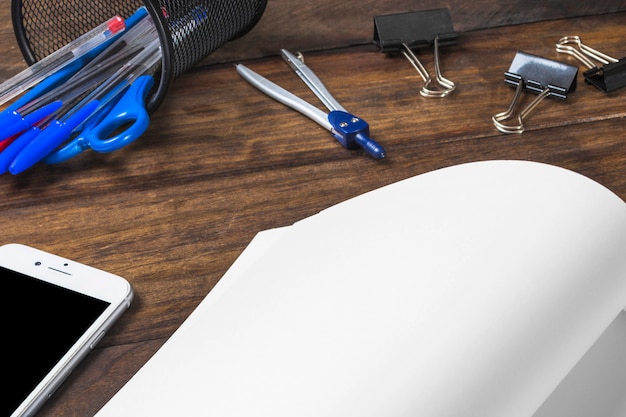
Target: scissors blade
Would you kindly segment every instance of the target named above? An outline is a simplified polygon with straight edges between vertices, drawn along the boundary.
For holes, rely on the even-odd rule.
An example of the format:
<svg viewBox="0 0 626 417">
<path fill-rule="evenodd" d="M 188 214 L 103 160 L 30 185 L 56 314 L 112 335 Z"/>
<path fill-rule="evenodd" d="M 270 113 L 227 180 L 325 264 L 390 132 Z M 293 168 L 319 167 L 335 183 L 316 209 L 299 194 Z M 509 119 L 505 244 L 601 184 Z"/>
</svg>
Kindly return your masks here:
<svg viewBox="0 0 626 417">
<path fill-rule="evenodd" d="M 239 74 L 252 85 L 274 99 L 291 108 L 307 116 L 326 129 L 332 132 L 332 126 L 328 120 L 328 115 L 317 108 L 260 75 L 252 70 L 241 64 L 237 64 L 236 69 Z"/>
<path fill-rule="evenodd" d="M 292 69 L 305 83 L 315 94 L 329 110 L 332 110 L 347 111 L 331 94 L 320 79 L 315 74 L 300 58 L 288 51 L 282 48 L 281 53 L 283 58 L 289 65 Z"/>
</svg>

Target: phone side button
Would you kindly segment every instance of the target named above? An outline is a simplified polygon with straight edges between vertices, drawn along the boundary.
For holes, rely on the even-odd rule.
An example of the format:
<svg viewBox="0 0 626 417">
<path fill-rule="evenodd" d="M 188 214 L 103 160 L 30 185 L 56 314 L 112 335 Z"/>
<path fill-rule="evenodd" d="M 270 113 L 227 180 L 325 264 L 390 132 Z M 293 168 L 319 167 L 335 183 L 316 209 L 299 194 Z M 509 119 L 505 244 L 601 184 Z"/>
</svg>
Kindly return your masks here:
<svg viewBox="0 0 626 417">
<path fill-rule="evenodd" d="M 93 350 L 94 348 L 104 336 L 105 335 L 105 331 L 101 331 L 96 337 L 93 342 L 90 343 L 90 349 Z"/>
</svg>

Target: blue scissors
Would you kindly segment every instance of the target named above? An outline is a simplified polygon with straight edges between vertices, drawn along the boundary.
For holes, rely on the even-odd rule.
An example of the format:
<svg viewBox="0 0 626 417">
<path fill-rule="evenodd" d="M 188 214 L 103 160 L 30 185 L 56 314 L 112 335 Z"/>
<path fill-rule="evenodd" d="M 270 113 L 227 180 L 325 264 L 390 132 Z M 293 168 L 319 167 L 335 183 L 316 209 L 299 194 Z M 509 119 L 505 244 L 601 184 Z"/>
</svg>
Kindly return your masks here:
<svg viewBox="0 0 626 417">
<path fill-rule="evenodd" d="M 149 115 L 146 109 L 146 99 L 154 83 L 153 72 L 161 58 L 160 41 L 156 35 L 141 52 L 134 57 L 114 74 L 82 100 L 60 119 L 49 123 L 15 155 L 7 168 L 13 175 L 24 171 L 43 159 L 48 163 L 62 162 L 89 148 L 99 152 L 111 152 L 129 144 L 143 134 L 149 125 Z M 7 153 L 12 156 L 11 144 L 0 156 L 0 174 L 2 167 L 3 154 Z M 119 128 L 131 124 L 121 133 L 109 138 L 107 137 Z M 82 107 L 90 107 L 88 111 Z"/>
<path fill-rule="evenodd" d="M 23 96 L 0 115 L 0 174 L 8 170 L 15 174 L 23 171 L 43 158 L 71 136 L 73 131 L 88 122 L 91 126 L 95 125 L 96 114 L 101 122 L 113 119 L 112 113 L 121 114 L 118 108 L 114 108 L 115 103 L 136 110 L 132 113 L 137 121 L 126 132 L 125 143 L 129 143 L 129 137 L 137 138 L 146 130 L 149 120 L 143 103 L 154 82 L 151 76 L 137 81 L 138 72 L 128 74 L 128 66 L 136 70 L 135 59 L 125 66 L 126 70 L 120 70 L 115 73 L 116 77 L 111 77 L 110 69 L 116 65 L 115 60 L 109 60 L 103 65 L 92 59 L 110 46 L 120 45 L 123 40 L 127 43 L 131 33 L 127 30 L 126 35 L 115 38 L 86 55 L 85 60 L 77 60 L 42 82 Z M 148 12 L 142 7 L 127 20 L 127 27 L 137 28 L 137 36 L 145 34 L 145 29 L 139 29 L 140 23 L 145 23 L 143 27 L 154 27 L 145 21 Z M 101 82 L 108 77 L 105 88 L 97 89 L 103 97 L 92 94 L 72 108 L 71 102 L 81 95 L 86 86 Z M 63 83 L 71 79 L 73 87 L 68 95 L 63 96 L 63 103 L 58 99 L 42 107 L 36 104 L 40 102 L 46 103 L 46 97 L 58 97 L 57 89 L 62 89 Z M 95 72 L 96 67 L 100 81 L 86 75 L 89 71 Z M 131 121 L 132 116 L 128 116 L 119 125 L 107 124 L 119 127 Z M 149 53 L 159 58 L 160 54 L 154 54 L 155 40 L 149 44 L 154 49 Z M 136 55 L 142 59 L 148 53 L 145 51 Z M 125 54 L 119 54 L 116 59 L 123 60 Z M 22 116 L 21 110 L 27 111 L 27 116 Z M 134 86 L 130 83 L 134 80 L 139 82 Z M 156 59 L 150 59 L 151 66 Z M 107 147 L 114 151 L 112 146 Z"/>
<path fill-rule="evenodd" d="M 84 105 L 74 114 L 66 120 L 56 120 L 41 131 L 35 127 L 23 135 L 30 138 L 30 140 L 20 138 L 14 142 L 23 145 L 15 155 L 11 151 L 12 143 L 3 153 L 7 153 L 7 158 L 14 157 L 7 168 L 13 174 L 21 173 L 43 159 L 44 162 L 51 164 L 58 163 L 69 159 L 89 148 L 99 152 L 111 152 L 127 145 L 135 140 L 143 134 L 149 126 L 150 120 L 149 114 L 145 107 L 146 99 L 154 83 L 154 78 L 150 75 L 143 75 L 138 78 L 128 87 L 124 91 L 120 99 L 110 101 L 102 107 L 96 99 Z M 54 150 L 64 143 L 78 129 L 80 129 L 77 135 L 59 149 Z M 112 137 L 107 136 L 126 125 L 126 129 Z M 0 171 L 2 167 L 2 160 L 4 155 L 0 155 Z"/>
<path fill-rule="evenodd" d="M 52 147 L 52 153 L 48 153 L 43 160 L 46 164 L 56 164 L 67 160 L 88 149 L 103 153 L 113 152 L 133 142 L 147 130 L 150 122 L 150 116 L 145 107 L 146 100 L 154 83 L 154 78 L 150 75 L 142 75 L 127 89 L 119 100 L 111 102 L 87 120 L 82 129 L 71 141 L 55 151 Z M 111 137 L 110 135 L 124 126 L 129 127 Z"/>
</svg>

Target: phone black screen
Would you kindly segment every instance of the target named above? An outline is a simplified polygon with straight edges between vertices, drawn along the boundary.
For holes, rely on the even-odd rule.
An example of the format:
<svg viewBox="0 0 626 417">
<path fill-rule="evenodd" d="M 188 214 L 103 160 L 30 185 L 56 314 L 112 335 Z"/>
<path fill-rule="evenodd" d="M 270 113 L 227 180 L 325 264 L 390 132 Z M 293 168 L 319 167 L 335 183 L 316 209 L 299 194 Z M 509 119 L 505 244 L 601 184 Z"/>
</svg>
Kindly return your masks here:
<svg viewBox="0 0 626 417">
<path fill-rule="evenodd" d="M 4 357 L 2 374 L 5 382 L 0 407 L 0 416 L 10 416 L 20 404 L 92 323 L 107 307 L 109 303 L 62 288 L 5 268 L 0 267 L 0 277 L 5 298 L 1 305 L 2 328 Z"/>
</svg>

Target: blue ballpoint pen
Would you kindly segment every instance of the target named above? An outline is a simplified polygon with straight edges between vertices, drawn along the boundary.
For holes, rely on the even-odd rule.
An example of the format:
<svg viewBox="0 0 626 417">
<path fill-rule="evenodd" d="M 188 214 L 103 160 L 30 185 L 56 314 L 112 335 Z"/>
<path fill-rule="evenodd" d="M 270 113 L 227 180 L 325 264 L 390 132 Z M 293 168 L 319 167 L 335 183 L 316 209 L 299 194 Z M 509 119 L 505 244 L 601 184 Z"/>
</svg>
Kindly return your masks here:
<svg viewBox="0 0 626 417">
<path fill-rule="evenodd" d="M 54 113 L 59 109 L 61 101 L 57 100 L 52 100 L 44 106 L 29 108 L 34 101 L 65 82 L 77 72 L 83 64 L 77 60 L 48 77 L 19 98 L 8 107 L 4 111 L 0 112 L 0 141 L 9 138 L 26 130 L 45 117 Z"/>
<path fill-rule="evenodd" d="M 25 146 L 27 142 L 23 139 L 17 141 L 14 137 L 35 127 L 26 137 L 33 137 L 33 131 L 37 132 L 51 120 L 63 113 L 88 89 L 93 88 L 93 84 L 100 82 L 102 78 L 106 78 L 108 73 L 104 71 L 96 76 L 86 77 L 78 82 L 72 82 L 73 88 L 65 88 L 64 83 L 73 76 L 77 69 L 73 66 L 80 63 L 76 62 L 70 66 L 64 68 L 35 87 L 25 95 L 21 97 L 8 108 L 0 114 L 0 140 L 7 140 L 17 143 L 11 146 L 11 151 L 15 152 L 17 144 Z M 8 151 L 4 150 L 0 153 L 0 161 L 6 160 Z M 67 90 L 64 95 L 56 90 Z M 0 173 L 5 172 L 4 168 Z"/>
<path fill-rule="evenodd" d="M 132 52 L 146 49 L 145 45 L 135 46 L 133 40 L 144 37 L 154 25 L 146 21 L 147 12 L 142 7 L 127 20 L 127 27 L 131 28 L 118 41 L 132 44 L 128 52 L 116 53 L 114 57 L 107 55 L 106 63 L 95 63 L 97 59 L 84 66 L 78 73 L 71 71 L 72 78 L 64 77 L 62 85 L 56 90 L 66 90 L 66 93 L 47 88 L 42 96 L 30 96 L 25 106 L 23 100 L 20 101 L 20 110 L 32 111 L 24 120 L 21 127 L 25 130 L 30 127 L 26 124 L 35 121 L 35 115 L 43 113 L 43 109 L 52 109 L 50 116 L 14 140 L 0 155 L 0 174 L 8 170 L 14 174 L 22 172 L 41 160 L 71 136 L 72 132 L 95 114 L 104 103 L 100 98 L 96 98 L 93 93 L 100 90 L 106 84 L 114 81 L 109 77 L 113 74 L 118 74 L 121 70 L 115 67 L 126 58 L 135 55 L 129 62 L 139 59 L 144 52 Z M 94 84 L 100 86 L 76 105 L 71 104 Z M 101 53 L 108 46 L 116 46 L 113 39 L 92 51 L 92 58 Z M 61 98 L 63 106 L 58 112 L 58 100 L 39 109 L 41 102 L 45 103 L 47 97 Z M 74 107 L 59 119 L 55 119 L 56 115 L 65 113 L 64 109 L 70 106 Z M 57 73 L 68 73 L 65 68 Z M 12 116 L 17 119 L 19 113 Z M 106 79 L 105 83 L 99 84 Z"/>
<path fill-rule="evenodd" d="M 9 167 L 15 158 L 22 150 L 25 147 L 37 137 L 40 131 L 36 126 L 32 126 L 27 131 L 22 133 L 9 144 L 0 154 L 0 175 L 8 171 Z"/>
<path fill-rule="evenodd" d="M 62 101 L 54 101 L 36 110 L 25 116 L 23 116 L 16 111 L 8 112 L 4 112 L 0 114 L 0 140 L 3 140 L 25 131 L 54 113 L 62 107 Z"/>
<path fill-rule="evenodd" d="M 254 86 L 276 100 L 296 110 L 310 118 L 329 131 L 342 146 L 349 149 L 361 147 L 375 159 L 381 159 L 385 157 L 385 151 L 382 146 L 369 137 L 369 125 L 362 119 L 346 111 L 344 107 L 336 101 L 318 77 L 295 55 L 283 49 L 281 51 L 282 57 L 331 112 L 327 114 L 298 97 L 263 77 L 241 64 L 236 65 L 236 70 L 240 75 Z"/>
<path fill-rule="evenodd" d="M 78 72 L 88 69 L 90 65 L 97 61 L 93 59 L 121 38 L 125 39 L 122 32 L 97 45 L 90 50 L 75 58 L 47 77 L 26 92 L 0 113 L 0 142 L 27 130 L 41 120 L 57 111 L 61 105 L 61 99 L 53 98 L 50 103 L 46 103 L 47 96 L 53 95 L 52 91 L 64 88 L 64 84 Z M 127 33 L 136 26 L 143 23 L 148 14 L 146 7 L 141 7 L 125 21 Z M 95 85 L 97 80 L 93 79 L 88 81 L 89 85 Z M 76 91 L 76 83 L 72 82 L 72 89 Z M 82 94 L 82 90 L 74 92 L 78 95 Z"/>
<path fill-rule="evenodd" d="M 51 152 L 70 136 L 72 131 L 92 115 L 99 106 L 99 102 L 95 100 L 81 107 L 70 115 L 65 116 L 59 120 L 52 121 L 45 129 L 38 131 L 34 138 L 29 143 L 22 147 L 7 169 L 14 175 L 20 173 L 29 168 L 41 160 Z M 24 133 L 24 135 L 31 135 L 31 131 Z M 32 130 L 39 130 L 37 127 Z M 5 152 L 10 148 L 6 148 Z"/>
<path fill-rule="evenodd" d="M 0 84 L 0 104 L 3 104 L 34 86 L 66 65 L 80 58 L 125 30 L 125 21 L 119 16 L 115 16 L 61 48 L 32 65 L 16 75 Z"/>
</svg>

